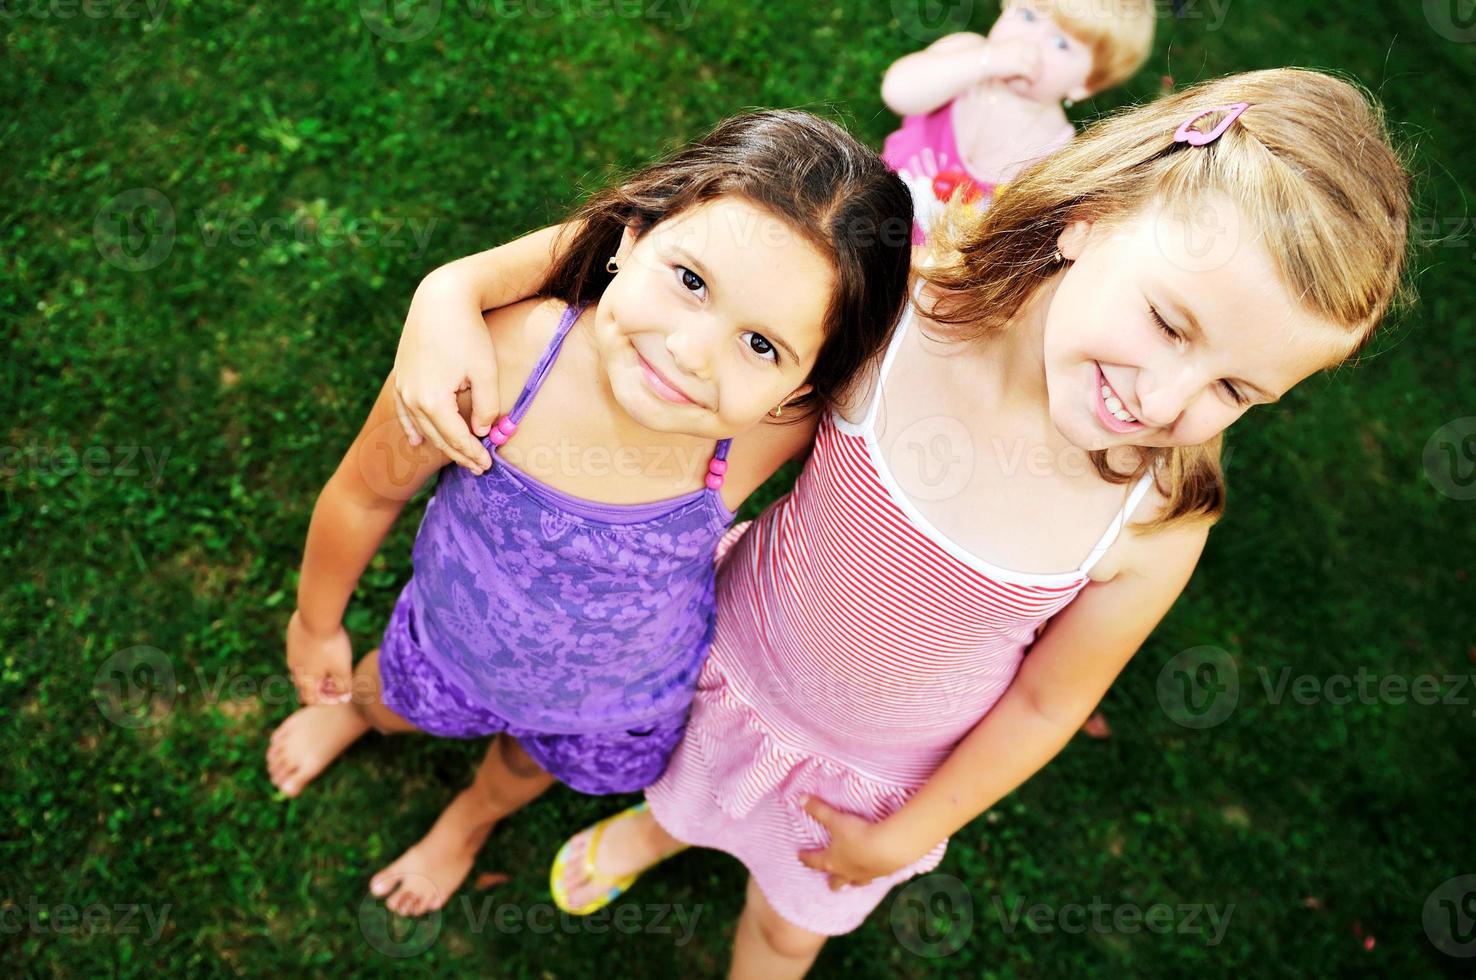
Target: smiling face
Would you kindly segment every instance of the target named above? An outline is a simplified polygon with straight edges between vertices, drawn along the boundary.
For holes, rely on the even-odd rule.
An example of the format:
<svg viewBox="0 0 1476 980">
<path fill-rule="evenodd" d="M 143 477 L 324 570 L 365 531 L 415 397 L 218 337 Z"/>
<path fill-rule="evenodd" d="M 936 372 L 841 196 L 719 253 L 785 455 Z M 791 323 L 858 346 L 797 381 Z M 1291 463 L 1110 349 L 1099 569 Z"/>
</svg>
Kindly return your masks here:
<svg viewBox="0 0 1476 980">
<path fill-rule="evenodd" d="M 1007 83 L 1016 94 L 1041 102 L 1058 102 L 1067 98 L 1078 101 L 1092 94 L 1085 84 L 1093 68 L 1093 53 L 1085 43 L 1062 28 L 1056 20 L 1027 0 L 1021 0 L 1007 6 L 988 34 L 991 44 L 1005 44 L 1026 46 L 1038 54 L 1036 69 L 1029 78 L 1012 79 Z"/>
<path fill-rule="evenodd" d="M 1153 210 L 1112 226 L 1079 221 L 1068 226 L 1058 240 L 1061 254 L 1072 263 L 1060 278 L 1045 318 L 1044 358 L 1052 424 L 1070 441 L 1083 449 L 1106 449 L 1121 445 L 1164 447 L 1201 444 L 1225 429 L 1254 405 L 1274 402 L 1307 376 L 1341 361 L 1354 344 L 1354 332 L 1305 310 L 1282 284 L 1264 247 L 1252 235 L 1238 234 L 1235 246 L 1210 252 L 1194 248 L 1193 226 L 1168 211 Z M 1237 214 L 1226 213 L 1218 228 L 1245 228 Z"/>
<path fill-rule="evenodd" d="M 684 210 L 637 237 L 627 228 L 616 256 L 620 269 L 603 294 L 594 317 L 594 337 L 616 401 L 634 420 L 653 430 L 713 438 L 730 437 L 758 423 L 772 409 L 809 391 L 806 381 L 824 341 L 824 319 L 837 279 L 830 262 L 782 220 L 740 198 L 728 196 Z"/>
</svg>

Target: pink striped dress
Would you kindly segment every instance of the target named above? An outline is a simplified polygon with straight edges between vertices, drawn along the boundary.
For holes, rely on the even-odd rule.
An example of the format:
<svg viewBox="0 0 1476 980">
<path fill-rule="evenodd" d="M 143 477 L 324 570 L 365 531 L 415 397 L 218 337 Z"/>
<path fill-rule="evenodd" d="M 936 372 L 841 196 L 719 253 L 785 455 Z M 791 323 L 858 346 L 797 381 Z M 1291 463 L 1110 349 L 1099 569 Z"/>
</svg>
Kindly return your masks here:
<svg viewBox="0 0 1476 980">
<path fill-rule="evenodd" d="M 941 534 L 905 497 L 888 469 L 873 430 L 879 397 L 875 396 L 859 426 L 833 414 L 822 420 L 812 456 L 791 492 L 749 523 L 730 530 L 719 550 L 717 633 L 699 679 L 686 733 L 663 775 L 645 793 L 659 824 L 679 840 L 728 852 L 744 863 L 771 904 L 786 920 L 815 933 L 838 936 L 859 926 L 894 884 L 934 868 L 944 856 L 946 840 L 913 865 L 866 885 L 831 892 L 825 875 L 800 863 L 798 852 L 827 845 L 828 833 L 800 807 L 808 793 L 839 809 L 878 821 L 900 808 L 999 699 L 1013 679 L 1038 627 L 1075 597 L 1152 482 L 1145 475 L 1081 567 L 1057 574 L 1030 574 L 1000 568 L 969 554 Z M 913 314 L 910 306 L 884 359 L 876 389 L 879 393 Z"/>
</svg>

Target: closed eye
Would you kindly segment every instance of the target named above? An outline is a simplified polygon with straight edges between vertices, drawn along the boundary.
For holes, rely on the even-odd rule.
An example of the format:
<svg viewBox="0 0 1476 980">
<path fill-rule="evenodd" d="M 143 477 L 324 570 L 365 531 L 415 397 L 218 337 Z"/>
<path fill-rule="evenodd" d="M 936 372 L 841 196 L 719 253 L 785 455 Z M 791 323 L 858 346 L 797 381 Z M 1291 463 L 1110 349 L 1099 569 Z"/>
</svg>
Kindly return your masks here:
<svg viewBox="0 0 1476 980">
<path fill-rule="evenodd" d="M 1168 325 L 1164 320 L 1157 309 L 1150 305 L 1151 314 L 1161 332 L 1170 338 L 1177 344 L 1183 344 L 1184 337 Z M 1250 399 L 1246 398 L 1235 386 L 1226 380 L 1220 382 L 1222 388 L 1233 400 L 1239 406 L 1244 407 L 1250 405 Z"/>
</svg>

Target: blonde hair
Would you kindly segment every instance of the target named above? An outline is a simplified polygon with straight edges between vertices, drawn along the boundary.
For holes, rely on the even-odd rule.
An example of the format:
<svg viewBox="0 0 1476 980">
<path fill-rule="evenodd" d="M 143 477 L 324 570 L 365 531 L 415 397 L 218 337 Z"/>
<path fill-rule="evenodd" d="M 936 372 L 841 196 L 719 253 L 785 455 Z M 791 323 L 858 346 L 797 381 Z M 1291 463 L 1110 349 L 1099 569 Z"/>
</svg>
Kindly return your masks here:
<svg viewBox="0 0 1476 980">
<path fill-rule="evenodd" d="M 1060 27 L 1087 46 L 1093 57 L 1092 69 L 1084 84 L 1093 94 L 1119 85 L 1138 71 L 1150 55 L 1155 30 L 1156 10 L 1153 0 L 1023 0 L 1056 21 Z M 1006 0 L 1005 7 L 1022 0 Z"/>
<path fill-rule="evenodd" d="M 1205 82 L 1101 120 L 1082 132 L 1072 144 L 1030 167 L 1000 191 L 982 217 L 967 219 L 965 207 L 953 206 L 938 228 L 934 265 L 919 273 L 940 293 L 928 316 L 956 328 L 961 339 L 981 339 L 1004 328 L 1039 286 L 1062 268 L 1054 257 L 1061 232 L 1073 220 L 1124 222 L 1156 204 L 1182 214 L 1209 195 L 1222 195 L 1234 203 L 1243 222 L 1268 253 L 1281 283 L 1296 291 L 1305 310 L 1347 328 L 1347 348 L 1332 353 L 1332 367 L 1363 349 L 1392 305 L 1409 297 L 1403 274 L 1407 262 L 1410 177 L 1389 136 L 1381 109 L 1361 88 L 1316 70 L 1278 69 L 1240 74 Z M 1131 474 L 1112 470 L 1103 450 L 1089 453 L 1097 472 L 1111 483 L 1126 483 L 1157 465 L 1159 489 L 1170 502 L 1145 530 L 1184 521 L 1215 520 L 1223 513 L 1225 495 L 1219 435 L 1202 445 L 1179 447 L 1140 447 L 1140 463 Z M 1175 129 L 1199 112 L 1242 101 L 1251 105 L 1215 142 L 1202 147 L 1174 141 Z M 1211 130 L 1225 115 L 1214 112 L 1194 124 L 1201 131 Z"/>
</svg>

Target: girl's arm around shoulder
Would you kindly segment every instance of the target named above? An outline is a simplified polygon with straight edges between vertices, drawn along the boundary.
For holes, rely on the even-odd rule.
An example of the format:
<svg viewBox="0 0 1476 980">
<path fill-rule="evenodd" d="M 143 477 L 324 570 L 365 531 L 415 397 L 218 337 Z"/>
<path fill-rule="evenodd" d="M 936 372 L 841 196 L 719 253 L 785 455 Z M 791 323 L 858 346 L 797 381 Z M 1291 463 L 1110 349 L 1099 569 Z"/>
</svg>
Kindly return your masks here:
<svg viewBox="0 0 1476 980">
<path fill-rule="evenodd" d="M 450 455 L 430 443 L 412 443 L 397 420 L 395 393 L 398 380 L 397 370 L 391 371 L 359 434 L 329 484 L 339 483 L 346 500 L 370 509 L 397 510 L 450 460 Z M 546 299 L 530 299 L 481 313 L 482 329 L 501 366 L 492 393 L 510 408 L 524 381 L 555 332 L 564 304 Z M 472 416 L 473 393 L 465 388 L 455 394 L 453 402 L 462 421 Z"/>
<path fill-rule="evenodd" d="M 517 398 L 537 363 L 549 347 L 556 333 L 566 306 L 561 300 L 546 298 L 529 298 L 482 313 L 483 327 L 496 357 L 498 368 L 497 376 L 491 381 L 493 394 L 497 396 L 503 413 L 511 412 Z"/>
<path fill-rule="evenodd" d="M 500 411 L 496 381 L 499 369 L 491 341 L 478 324 L 483 312 L 531 296 L 551 269 L 561 241 L 578 230 L 577 222 L 540 230 L 509 243 L 447 263 L 428 274 L 416 290 L 403 329 L 395 363 L 398 418 L 415 443 L 426 437 L 458 464 L 478 471 L 491 460 L 470 429 L 484 431 Z M 469 387 L 473 395 L 472 428 L 458 417 L 454 407 L 456 393 Z"/>
</svg>

